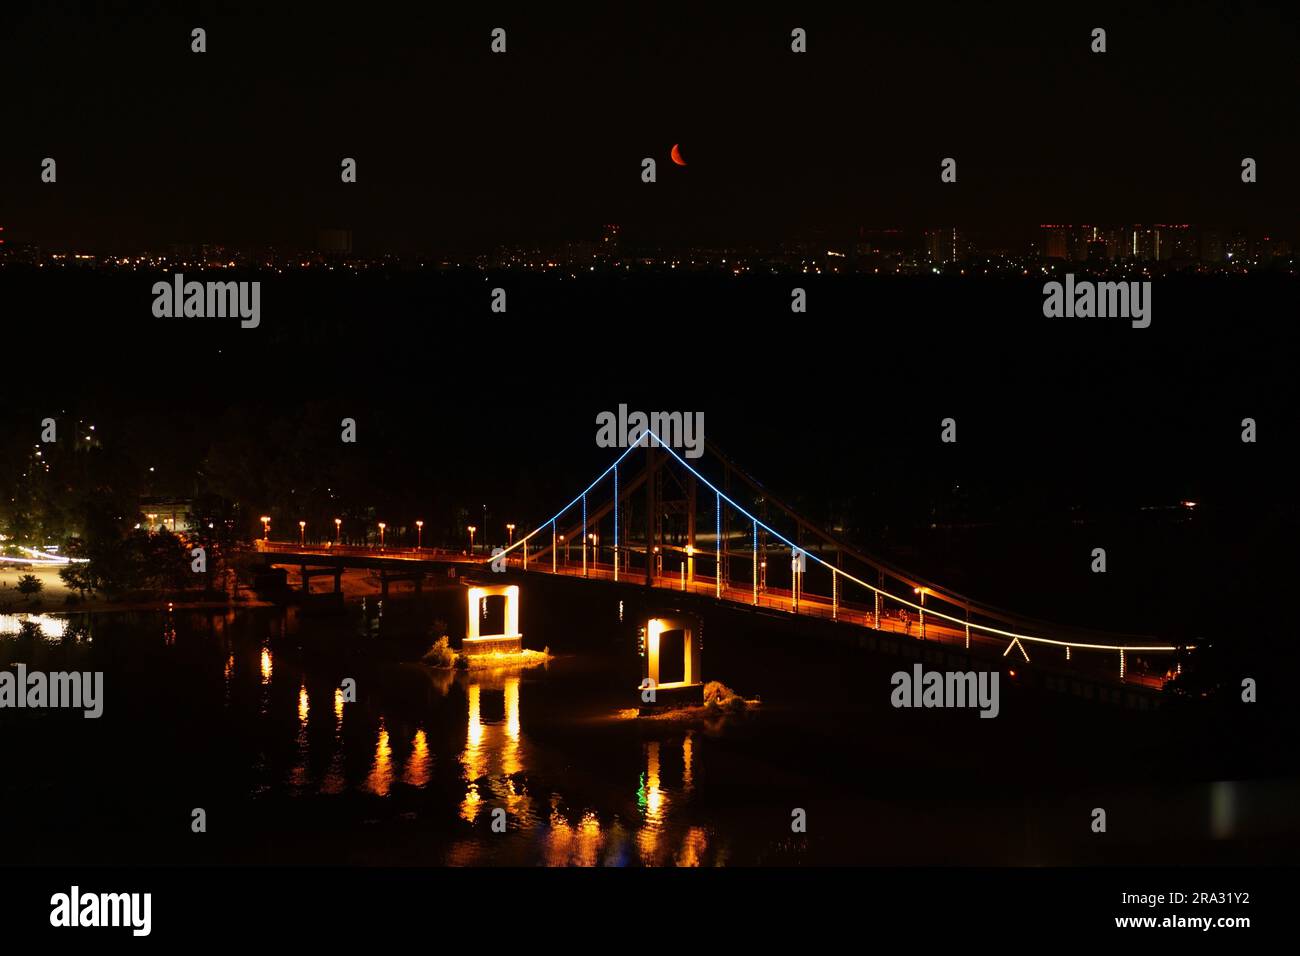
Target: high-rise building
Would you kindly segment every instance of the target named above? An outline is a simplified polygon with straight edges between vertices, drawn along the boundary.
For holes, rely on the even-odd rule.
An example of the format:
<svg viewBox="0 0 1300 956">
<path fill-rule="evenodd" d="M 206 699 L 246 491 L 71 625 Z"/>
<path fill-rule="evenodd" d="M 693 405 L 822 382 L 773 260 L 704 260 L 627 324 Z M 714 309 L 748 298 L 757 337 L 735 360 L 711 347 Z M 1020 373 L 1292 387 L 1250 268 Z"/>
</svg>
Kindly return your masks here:
<svg viewBox="0 0 1300 956">
<path fill-rule="evenodd" d="M 924 245 L 926 256 L 931 263 L 943 263 L 956 262 L 963 257 L 964 250 L 961 237 L 956 227 L 944 227 L 944 228 L 924 230 Z"/>
<path fill-rule="evenodd" d="M 1159 234 L 1159 260 L 1189 261 L 1198 258 L 1199 252 L 1198 238 L 1189 224 L 1163 224 L 1156 227 Z"/>
<path fill-rule="evenodd" d="M 1219 263 L 1224 261 L 1225 252 L 1222 234 L 1217 230 L 1202 230 L 1200 236 L 1200 257 L 1204 262 Z"/>
<path fill-rule="evenodd" d="M 1143 261 L 1158 260 L 1160 256 L 1160 234 L 1157 227 L 1151 226 L 1134 225 L 1130 231 L 1130 240 L 1129 247 L 1125 251 L 1125 257 Z"/>
<path fill-rule="evenodd" d="M 1050 224 L 1040 225 L 1041 235 L 1041 247 L 1043 257 L 1049 259 L 1068 259 L 1068 234 L 1070 227 L 1064 225 Z"/>
</svg>

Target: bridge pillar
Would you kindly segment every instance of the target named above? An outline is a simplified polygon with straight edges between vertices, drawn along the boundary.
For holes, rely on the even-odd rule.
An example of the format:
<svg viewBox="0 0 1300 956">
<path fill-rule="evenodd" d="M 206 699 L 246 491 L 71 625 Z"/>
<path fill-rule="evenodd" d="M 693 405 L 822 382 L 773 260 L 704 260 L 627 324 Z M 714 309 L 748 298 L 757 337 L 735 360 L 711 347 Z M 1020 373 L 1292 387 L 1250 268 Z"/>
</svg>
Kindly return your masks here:
<svg viewBox="0 0 1300 956">
<path fill-rule="evenodd" d="M 334 593 L 341 593 L 341 587 L 342 567 L 340 566 L 335 572 L 333 576 L 334 578 Z"/>
<path fill-rule="evenodd" d="M 657 706 L 698 705 L 703 703 L 703 682 L 701 664 L 702 628 L 698 620 L 688 615 L 678 616 L 663 616 L 652 618 L 640 629 L 642 669 L 642 710 L 648 710 L 647 703 Z M 679 630 L 683 633 L 684 644 L 682 680 L 664 683 L 660 678 L 660 640 L 663 633 Z M 654 688 L 653 701 L 646 701 L 646 690 Z"/>
<path fill-rule="evenodd" d="M 462 649 L 468 654 L 478 654 L 495 652 L 518 653 L 522 648 L 522 637 L 519 627 L 519 598 L 520 590 L 518 584 L 492 587 L 478 586 L 469 588 L 467 594 L 467 627 L 466 636 L 462 643 Z M 505 596 L 505 617 L 503 633 L 496 635 L 482 635 L 480 622 L 481 606 L 485 598 L 494 595 Z"/>
<path fill-rule="evenodd" d="M 386 600 L 388 597 L 388 592 L 389 584 L 385 569 L 380 569 L 381 587 L 381 597 Z"/>
<path fill-rule="evenodd" d="M 308 573 L 307 567 L 304 563 L 300 568 L 301 578 L 301 588 L 304 594 L 310 592 L 310 579 Z"/>
</svg>

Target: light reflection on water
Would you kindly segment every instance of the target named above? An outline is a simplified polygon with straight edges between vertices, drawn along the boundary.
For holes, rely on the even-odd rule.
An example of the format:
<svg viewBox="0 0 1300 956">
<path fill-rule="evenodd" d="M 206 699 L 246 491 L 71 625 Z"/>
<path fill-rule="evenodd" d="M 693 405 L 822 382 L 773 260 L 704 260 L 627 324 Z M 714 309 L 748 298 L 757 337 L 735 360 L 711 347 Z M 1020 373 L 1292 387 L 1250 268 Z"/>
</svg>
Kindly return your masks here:
<svg viewBox="0 0 1300 956">
<path fill-rule="evenodd" d="M 69 623 L 67 619 L 47 614 L 0 614 L 0 637 L 19 636 L 23 631 L 24 622 L 35 629 L 41 638 L 53 641 L 62 640 L 68 633 Z"/>
<path fill-rule="evenodd" d="M 375 750 L 374 761 L 369 775 L 366 781 L 364 789 L 379 796 L 385 796 L 389 793 L 393 779 L 392 750 L 389 740 L 389 734 L 381 717 Z"/>
<path fill-rule="evenodd" d="M 309 752 L 309 747 L 307 737 L 308 719 L 310 711 L 310 700 L 305 684 L 300 684 L 298 703 L 299 728 L 297 741 L 298 761 L 291 774 L 290 780 L 293 785 L 301 787 L 307 783 L 308 777 L 307 763 Z"/>
<path fill-rule="evenodd" d="M 460 817 L 470 823 L 476 822 L 485 805 L 504 808 L 511 824 L 521 826 L 535 824 L 531 800 L 518 784 L 516 777 L 524 767 L 521 747 L 520 678 L 517 674 L 494 680 L 489 678 L 471 679 L 466 688 L 467 708 L 466 744 L 460 757 L 467 788 L 460 805 Z M 487 721 L 483 720 L 483 700 L 485 694 L 502 693 L 505 717 Z"/>
<path fill-rule="evenodd" d="M 200 632 L 191 616 L 176 614 L 176 649 L 159 647 L 159 616 L 142 616 L 131 625 L 157 656 L 148 664 L 174 677 L 169 686 L 184 689 L 203 679 L 214 689 L 210 711 L 192 711 L 246 734 L 245 756 L 214 758 L 204 774 L 233 769 L 216 759 L 238 759 L 236 773 L 252 772 L 249 789 L 254 796 L 274 791 L 303 801 L 348 794 L 310 808 L 346 836 L 362 822 L 410 827 L 409 858 L 426 863 L 592 866 L 613 865 L 691 866 L 809 859 L 815 851 L 841 862 L 856 850 L 781 842 L 789 811 L 772 815 L 771 764 L 733 727 L 607 722 L 588 730 L 584 715 L 599 708 L 581 696 L 607 676 L 600 668 L 566 656 L 550 669 L 458 672 L 401 665 L 415 693 L 388 670 L 363 679 L 358 702 L 346 703 L 340 682 L 349 672 L 297 653 L 276 620 L 251 628 L 221 616 Z M 1143 824 L 1143 839 L 1172 845 L 1187 833 L 1219 843 L 1269 839 L 1300 792 L 1293 783 L 1230 780 L 1164 787 L 1107 785 L 1106 796 Z M 1044 838 L 1058 830 L 1055 804 L 1035 809 L 1036 845 L 1029 850 L 986 850 L 983 844 L 960 844 L 963 832 L 998 809 L 998 796 L 967 804 L 940 796 L 906 803 L 884 800 L 870 807 L 853 795 L 835 798 L 865 836 L 862 852 L 905 861 L 916 851 L 899 847 L 913 834 L 927 834 L 934 846 L 954 844 L 1001 861 L 1039 863 L 1073 859 L 1074 844 Z M 37 650 L 87 662 L 120 639 L 128 626 L 96 622 L 96 647 L 77 640 L 86 616 L 8 615 L 0 619 L 7 636 L 31 619 L 48 618 L 40 634 L 63 634 L 63 647 Z M 491 809 L 505 809 L 509 832 L 493 834 Z M 215 654 L 192 655 L 196 638 L 214 642 Z M 359 837 L 360 854 L 385 850 Z M 752 801 L 729 796 L 744 786 L 756 794 Z M 794 772 L 806 776 L 816 765 L 798 766 Z"/>
<path fill-rule="evenodd" d="M 407 760 L 402 779 L 406 785 L 418 788 L 423 787 L 429 782 L 432 770 L 432 759 L 430 755 L 426 731 L 417 728 L 412 741 L 411 753 Z"/>
<path fill-rule="evenodd" d="M 341 793 L 347 787 L 343 771 L 342 731 L 345 700 L 342 688 L 337 686 L 334 691 L 334 723 L 330 764 L 320 785 L 320 793 L 330 795 Z"/>
<path fill-rule="evenodd" d="M 220 720 L 244 726 L 255 747 L 249 755 L 250 792 L 254 797 L 282 792 L 302 800 L 352 793 L 383 802 L 392 810 L 364 810 L 383 819 L 386 813 L 458 830 L 428 860 L 452 858 L 471 863 L 512 862 L 580 866 L 709 862 L 710 831 L 672 817 L 686 808 L 694 787 L 697 742 L 692 733 L 673 732 L 668 740 L 643 742 L 633 734 L 625 745 L 641 751 L 640 769 L 625 763 L 615 776 L 601 758 L 579 759 L 549 738 L 541 750 L 528 734 L 527 687 L 545 680 L 545 671 L 434 672 L 428 676 L 428 702 L 392 709 L 381 684 L 360 703 L 348 704 L 336 674 L 323 684 L 291 648 L 277 643 L 298 632 L 289 616 L 257 621 L 256 629 L 246 629 L 251 618 L 212 614 L 195 629 L 196 616 L 169 611 L 142 617 L 141 634 L 168 648 L 191 646 L 197 635 L 216 642 L 219 652 L 205 659 L 217 684 Z M 52 643 L 82 633 L 66 618 L 47 615 L 0 615 L 0 635 L 38 634 Z M 568 795 L 567 774 L 576 768 L 586 777 L 581 797 Z M 490 828 L 495 807 L 506 810 L 508 834 L 493 834 Z M 554 704 L 538 698 L 531 706 L 544 718 L 553 718 Z M 190 660 L 185 654 L 166 657 L 168 669 L 185 667 Z M 349 823 L 350 804 L 338 804 L 341 826 Z"/>
</svg>

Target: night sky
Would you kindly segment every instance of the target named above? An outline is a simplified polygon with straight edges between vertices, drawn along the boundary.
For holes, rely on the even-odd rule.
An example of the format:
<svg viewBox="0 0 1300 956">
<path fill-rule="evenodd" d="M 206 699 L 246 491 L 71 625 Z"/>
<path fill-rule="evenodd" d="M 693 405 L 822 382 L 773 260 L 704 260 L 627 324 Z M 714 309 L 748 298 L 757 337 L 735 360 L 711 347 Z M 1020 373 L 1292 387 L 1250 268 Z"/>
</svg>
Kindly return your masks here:
<svg viewBox="0 0 1300 956">
<path fill-rule="evenodd" d="M 800 5 L 779 16 L 656 5 L 614 13 L 390 11 L 211 7 L 180 15 L 169 3 L 55 8 L 5 4 L 0 49 L 10 82 L 0 160 L 0 219 L 9 242 L 110 252 L 201 242 L 312 247 L 321 228 L 352 229 L 357 253 L 489 250 L 499 243 L 592 239 L 614 222 L 631 245 L 774 244 L 793 239 L 851 239 L 859 227 L 918 229 L 943 223 L 1027 243 L 1043 222 L 1187 222 L 1287 235 L 1297 216 L 1297 15 L 1244 5 L 1181 7 L 1176 16 L 1117 7 L 992 13 L 942 5 L 888 12 Z M 792 319 L 789 278 L 535 275 L 264 273 L 261 327 L 152 317 L 150 272 L 50 268 L 3 275 L 0 308 L 19 386 L 0 409 L 0 435 L 13 477 L 43 416 L 96 417 L 136 469 L 157 462 L 159 491 L 190 493 L 213 450 L 247 438 L 252 462 L 274 460 L 276 435 L 308 436 L 307 460 L 336 461 L 341 417 L 364 422 L 360 455 L 375 477 L 354 504 L 401 512 L 490 502 L 540 520 L 610 461 L 592 442 L 596 413 L 615 408 L 704 411 L 709 438 L 820 521 L 849 520 L 868 544 L 924 533 L 931 524 L 1014 527 L 1015 547 L 1032 550 L 1079 509 L 1127 517 L 1189 498 L 1209 502 L 1236 538 L 1196 557 L 1207 580 L 1230 550 L 1238 583 L 1262 580 L 1251 536 L 1296 524 L 1288 457 L 1296 442 L 1295 280 L 1285 276 L 1157 277 L 1153 326 L 1044 320 L 1037 279 L 805 277 L 811 311 Z M 498 281 L 509 287 L 509 314 L 489 313 L 487 294 Z M 956 557 L 935 574 L 978 573 L 981 563 Z M 940 420 L 959 420 L 958 446 L 938 442 Z M 808 29 L 809 54 L 789 52 L 792 27 Z M 1179 602 L 1188 579 L 1166 571 L 1168 600 Z M 508 53 L 488 52 L 492 27 L 508 29 Z M 1108 53 L 1088 52 L 1092 27 L 1108 29 Z M 340 183 L 341 158 L 358 159 L 359 183 Z M 58 159 L 58 184 L 39 182 L 42 157 Z M 1259 445 L 1239 441 L 1245 416 L 1259 420 Z M 939 182 L 942 157 L 958 159 L 958 183 Z M 1240 182 L 1241 157 L 1259 161 L 1259 182 Z M 640 182 L 642 157 L 658 159 L 658 183 Z M 207 29 L 208 53 L 190 53 L 192 27 Z M 1132 593 L 1143 594 L 1145 570 L 1130 562 Z M 681 143 L 688 167 L 668 161 L 672 144 Z"/>
<path fill-rule="evenodd" d="M 0 169 L 0 220 L 10 241 L 64 242 L 100 250 L 190 242 L 311 245 L 320 227 L 350 228 L 359 253 L 491 247 L 498 242 L 594 238 L 604 222 L 621 223 L 627 240 L 680 245 L 851 236 L 859 226 L 916 228 L 952 223 L 1018 240 L 1042 222 L 1210 222 L 1249 229 L 1292 230 L 1297 210 L 1297 13 L 1286 6 L 1188 4 L 1173 14 L 1126 5 L 991 11 L 963 3 L 846 10 L 843 4 L 799 4 L 778 15 L 661 4 L 603 12 L 488 10 L 453 15 L 440 6 L 398 11 L 358 5 L 338 10 L 205 4 L 183 14 L 171 3 L 64 5 L 6 3 L 0 14 L 0 54 L 8 81 Z M 47 155 L 58 159 L 58 185 L 39 183 L 39 163 Z M 1244 187 L 1238 175 L 1244 155 L 1259 162 L 1259 183 Z M 640 160 L 650 155 L 659 163 L 659 183 L 640 183 Z M 939 160 L 958 158 L 958 184 L 939 183 Z M 489 53 L 489 30 L 507 28 L 508 53 Z M 809 53 L 789 52 L 793 26 L 808 29 Z M 358 159 L 359 183 L 340 183 L 340 160 Z M 1094 26 L 1108 29 L 1108 53 L 1088 52 Z M 190 53 L 190 29 L 207 29 L 208 53 Z M 681 142 L 688 168 L 668 162 L 672 144 Z"/>
</svg>

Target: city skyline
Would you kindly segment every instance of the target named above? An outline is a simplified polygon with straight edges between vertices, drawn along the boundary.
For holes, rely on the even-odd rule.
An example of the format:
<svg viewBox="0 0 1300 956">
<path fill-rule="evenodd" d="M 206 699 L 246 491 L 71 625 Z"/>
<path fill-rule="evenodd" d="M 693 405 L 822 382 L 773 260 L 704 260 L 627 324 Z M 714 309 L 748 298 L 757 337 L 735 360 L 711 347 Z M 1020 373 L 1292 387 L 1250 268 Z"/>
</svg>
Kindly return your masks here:
<svg viewBox="0 0 1300 956">
<path fill-rule="evenodd" d="M 545 242 L 499 243 L 490 248 L 398 253 L 356 250 L 351 229 L 336 228 L 318 231 L 313 241 L 275 245 L 240 245 L 221 242 L 168 242 L 106 250 L 92 243 L 60 240 L 24 241 L 0 238 L 0 266 L 9 263 L 65 262 L 139 267 L 170 262 L 212 268 L 371 262 L 442 268 L 507 268 L 513 265 L 554 268 L 570 265 L 631 266 L 700 260 L 700 265 L 726 265 L 726 256 L 755 257 L 770 265 L 795 265 L 809 257 L 823 259 L 831 266 L 885 259 L 944 264 L 990 256 L 1023 260 L 1090 262 L 1107 261 L 1246 264 L 1257 266 L 1279 260 L 1282 267 L 1294 270 L 1293 241 L 1287 231 L 1189 223 L 1040 224 L 1033 230 L 1024 230 L 1010 243 L 984 229 L 953 225 L 915 229 L 860 226 L 852 232 L 834 236 L 794 237 L 772 243 L 741 242 L 700 246 L 640 243 L 624 239 L 621 224 L 603 224 L 598 235 Z"/>
</svg>

